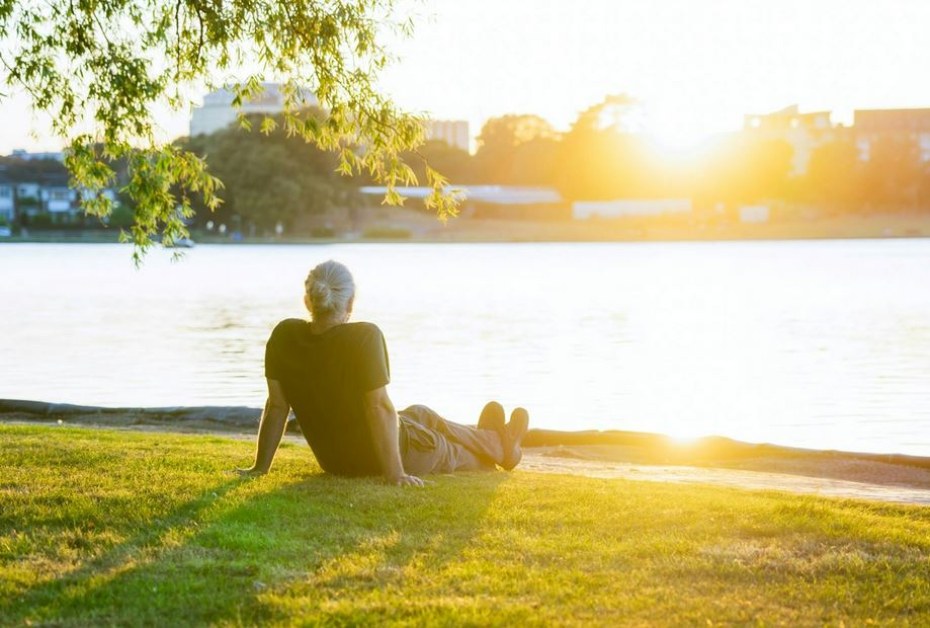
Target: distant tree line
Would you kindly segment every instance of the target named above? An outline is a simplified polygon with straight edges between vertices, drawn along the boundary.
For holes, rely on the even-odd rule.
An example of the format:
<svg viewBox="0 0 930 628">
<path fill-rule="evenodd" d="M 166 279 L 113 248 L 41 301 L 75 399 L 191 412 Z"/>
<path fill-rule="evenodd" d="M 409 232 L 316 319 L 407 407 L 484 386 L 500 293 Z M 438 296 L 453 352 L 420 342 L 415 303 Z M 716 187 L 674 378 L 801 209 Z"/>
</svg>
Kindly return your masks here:
<svg viewBox="0 0 930 628">
<path fill-rule="evenodd" d="M 536 114 L 512 114 L 489 119 L 480 130 L 475 155 L 440 141 L 430 141 L 403 158 L 423 181 L 427 165 L 445 175 L 452 184 L 534 186 L 555 187 L 567 201 L 631 198 L 692 198 L 697 208 L 773 202 L 814 205 L 827 212 L 888 211 L 930 207 L 930 164 L 922 161 L 915 138 L 881 137 L 871 143 L 868 160 L 863 160 L 849 128 L 834 134 L 834 139 L 813 147 L 804 174 L 793 175 L 794 150 L 788 142 L 745 131 L 720 136 L 687 158 L 671 159 L 631 125 L 638 103 L 626 95 L 613 95 L 581 112 L 568 131 L 562 133 Z M 214 134 L 179 140 L 183 147 L 205 158 L 212 171 L 226 184 L 219 194 L 224 203 L 214 213 L 195 203 L 197 226 L 211 221 L 268 233 L 280 222 L 289 232 L 300 217 L 338 209 L 350 210 L 362 204 L 356 188 L 373 181 L 364 177 L 345 178 L 337 173 L 337 158 L 279 130 L 244 132 L 235 125 Z M 303 114 L 322 119 L 319 111 L 307 110 Z"/>
<path fill-rule="evenodd" d="M 418 152 L 454 183 L 556 187 L 567 200 L 608 200 L 622 198 L 691 197 L 698 206 L 776 201 L 816 205 L 831 211 L 877 211 L 907 208 L 930 208 L 930 164 L 921 161 L 915 138 L 885 137 L 872 141 L 868 160 L 861 160 L 852 134 L 815 146 L 804 174 L 792 175 L 794 151 L 790 143 L 745 131 L 721 136 L 687 159 L 670 160 L 645 137 L 631 129 L 629 121 L 636 103 L 626 95 L 612 96 L 582 112 L 567 132 L 559 133 L 545 119 L 533 114 L 508 115 L 489 119 L 480 131 L 474 156 L 441 142 L 429 142 Z"/>
<path fill-rule="evenodd" d="M 804 175 L 792 175 L 794 154 L 790 143 L 750 132 L 733 133 L 719 138 L 688 159 L 670 160 L 629 124 L 637 104 L 630 97 L 612 95 L 582 112 L 567 132 L 560 132 L 538 114 L 513 114 L 489 119 L 480 131 L 475 155 L 440 141 L 431 141 L 403 156 L 422 182 L 427 165 L 445 175 L 453 185 L 498 185 L 555 187 L 567 201 L 645 198 L 691 198 L 699 209 L 776 201 L 813 205 L 830 212 L 930 209 L 930 165 L 920 159 L 920 147 L 912 137 L 880 137 L 871 143 L 868 160 L 863 160 L 852 133 L 836 133 L 835 138 L 812 149 Z M 176 145 L 205 159 L 212 173 L 224 182 L 217 194 L 223 203 L 213 212 L 198 198 L 191 199 L 194 216 L 188 220 L 195 227 L 204 228 L 209 222 L 248 234 L 272 234 L 280 224 L 290 234 L 302 218 L 336 210 L 351 212 L 363 203 L 357 187 L 373 182 L 372 178 L 340 176 L 338 157 L 282 130 L 281 119 L 269 125 L 261 117 L 247 118 L 257 129 L 249 133 L 234 125 L 212 134 L 176 140 Z M 55 161 L 0 158 L 0 169 L 14 182 L 66 176 L 64 165 Z M 132 199 L 121 193 L 117 208 L 108 220 L 110 226 L 125 228 L 134 224 Z M 126 185 L 128 175 L 124 159 L 112 163 L 117 190 Z M 321 123 L 323 115 L 312 108 L 299 114 Z M 80 223 L 86 226 L 100 225 L 96 220 Z"/>
</svg>

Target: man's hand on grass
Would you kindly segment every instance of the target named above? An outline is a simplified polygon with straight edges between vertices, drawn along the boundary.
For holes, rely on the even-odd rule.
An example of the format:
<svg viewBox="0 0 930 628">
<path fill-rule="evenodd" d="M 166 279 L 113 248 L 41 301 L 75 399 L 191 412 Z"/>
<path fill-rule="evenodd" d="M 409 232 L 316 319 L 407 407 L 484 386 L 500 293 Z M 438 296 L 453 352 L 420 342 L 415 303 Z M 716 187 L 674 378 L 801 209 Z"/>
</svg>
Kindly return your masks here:
<svg viewBox="0 0 930 628">
<path fill-rule="evenodd" d="M 398 486 L 403 486 L 424 487 L 427 483 L 420 478 L 412 475 L 405 475 L 407 474 L 394 478 L 388 478 L 388 483 Z"/>
<path fill-rule="evenodd" d="M 257 477 L 266 474 L 268 470 L 263 470 L 254 466 L 246 469 L 240 468 L 235 469 L 235 473 L 241 477 Z"/>
</svg>

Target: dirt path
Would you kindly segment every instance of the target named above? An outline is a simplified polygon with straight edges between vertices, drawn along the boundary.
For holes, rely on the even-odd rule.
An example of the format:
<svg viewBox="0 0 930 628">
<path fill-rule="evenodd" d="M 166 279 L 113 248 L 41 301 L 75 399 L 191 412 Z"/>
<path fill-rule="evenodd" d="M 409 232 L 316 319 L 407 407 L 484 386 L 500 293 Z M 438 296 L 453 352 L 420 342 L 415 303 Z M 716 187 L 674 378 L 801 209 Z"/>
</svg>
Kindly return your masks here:
<svg viewBox="0 0 930 628">
<path fill-rule="evenodd" d="M 874 469 L 875 478 L 882 481 L 863 481 L 833 477 L 821 477 L 792 473 L 742 469 L 652 465 L 623 462 L 558 457 L 542 450 L 528 450 L 519 469 L 533 472 L 565 474 L 596 478 L 621 478 L 626 480 L 716 485 L 749 490 L 774 490 L 841 498 L 849 498 L 922 505 L 930 505 L 930 473 L 922 471 Z M 831 475 L 842 475 L 843 470 L 836 468 Z M 853 476 L 864 475 L 863 470 L 858 470 Z"/>
</svg>

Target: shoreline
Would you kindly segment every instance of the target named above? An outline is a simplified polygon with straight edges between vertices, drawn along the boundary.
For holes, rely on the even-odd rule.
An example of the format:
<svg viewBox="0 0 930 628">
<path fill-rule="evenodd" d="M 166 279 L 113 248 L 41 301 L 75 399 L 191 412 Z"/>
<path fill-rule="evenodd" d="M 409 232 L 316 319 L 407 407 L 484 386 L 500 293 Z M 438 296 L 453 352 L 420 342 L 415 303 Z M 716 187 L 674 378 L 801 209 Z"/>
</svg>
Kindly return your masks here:
<svg viewBox="0 0 930 628">
<path fill-rule="evenodd" d="M 714 435 L 684 443 L 660 434 L 623 431 L 591 431 L 571 432 L 531 429 L 524 442 L 525 456 L 519 468 L 531 472 L 566 474 L 593 478 L 720 485 L 750 490 L 778 490 L 835 497 L 930 505 L 930 457 L 806 449 L 742 442 Z M 242 440 L 254 440 L 261 412 L 259 408 L 219 407 L 112 408 L 0 399 L 0 424 L 57 426 L 216 435 Z M 290 421 L 284 440 L 298 444 L 305 443 L 294 421 Z"/>
<path fill-rule="evenodd" d="M 554 237 L 513 234 L 503 234 L 496 236 L 485 234 L 453 233 L 441 236 L 415 236 L 404 238 L 337 237 L 333 238 L 295 237 L 284 239 L 252 237 L 236 241 L 226 239 L 208 238 L 195 240 L 196 246 L 232 246 L 255 245 L 290 246 L 307 245 L 360 244 L 571 244 L 649 243 L 732 242 L 811 241 L 888 240 L 911 240 L 930 239 L 930 231 L 926 233 L 908 234 L 789 234 L 780 232 L 765 234 L 743 235 L 728 233 L 689 234 L 677 233 L 660 234 L 648 237 L 597 235 L 593 234 L 589 237 Z M 118 238 L 89 236 L 41 237 L 23 237 L 0 238 L 0 245 L 5 244 L 107 244 L 131 246 L 131 243 L 121 242 Z M 189 249 L 182 247 L 169 249 L 183 251 Z"/>
<path fill-rule="evenodd" d="M 434 215 L 422 211 L 399 207 L 377 207 L 365 212 L 355 223 L 347 223 L 344 216 L 324 216 L 329 233 L 313 235 L 313 223 L 281 236 L 242 236 L 237 240 L 195 227 L 190 235 L 197 244 L 283 244 L 412 243 L 493 243 L 704 242 L 794 240 L 909 239 L 930 237 L 930 218 L 924 210 L 904 210 L 807 217 L 793 216 L 762 223 L 744 223 L 732 220 L 721 222 L 696 215 L 683 222 L 661 217 L 636 217 L 555 221 L 508 218 L 459 217 L 442 224 Z M 119 228 L 72 230 L 46 229 L 0 238 L 0 243 L 119 243 Z"/>
</svg>

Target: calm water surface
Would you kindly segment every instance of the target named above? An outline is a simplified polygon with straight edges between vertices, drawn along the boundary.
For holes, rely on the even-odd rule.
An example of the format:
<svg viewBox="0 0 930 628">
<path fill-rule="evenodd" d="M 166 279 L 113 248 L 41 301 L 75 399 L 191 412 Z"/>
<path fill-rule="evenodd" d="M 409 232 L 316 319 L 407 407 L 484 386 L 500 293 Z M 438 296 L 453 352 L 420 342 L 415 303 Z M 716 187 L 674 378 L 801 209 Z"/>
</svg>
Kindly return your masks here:
<svg viewBox="0 0 930 628">
<path fill-rule="evenodd" d="M 0 245 L 0 397 L 115 406 L 262 405 L 264 342 L 278 319 L 305 316 L 301 299 L 304 276 L 315 263 L 332 257 L 351 266 L 359 287 L 354 319 L 377 322 L 387 337 L 393 376 L 390 392 L 397 406 L 426 402 L 450 418 L 473 422 L 486 399 L 529 407 L 535 426 L 562 429 L 630 429 L 689 436 L 719 434 L 743 440 L 801 446 L 930 455 L 930 240 L 616 244 L 548 244 L 199 246 L 175 264 L 165 251 L 156 251 L 137 272 L 130 263 L 130 249 L 121 245 Z"/>
</svg>

